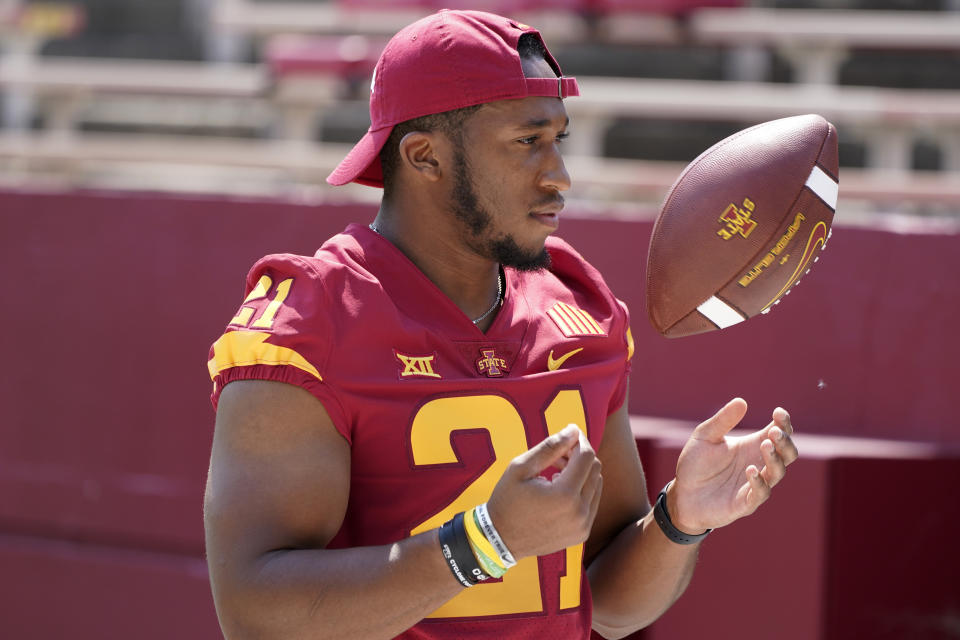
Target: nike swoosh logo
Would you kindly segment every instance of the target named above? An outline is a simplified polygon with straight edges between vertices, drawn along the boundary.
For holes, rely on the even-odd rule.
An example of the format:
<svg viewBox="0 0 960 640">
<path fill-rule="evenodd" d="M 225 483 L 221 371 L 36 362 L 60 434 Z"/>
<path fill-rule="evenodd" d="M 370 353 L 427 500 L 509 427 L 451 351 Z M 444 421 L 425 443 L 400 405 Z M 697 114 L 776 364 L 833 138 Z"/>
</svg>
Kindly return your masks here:
<svg viewBox="0 0 960 640">
<path fill-rule="evenodd" d="M 811 231 L 805 248 L 803 253 L 794 272 L 786 282 L 784 286 L 777 294 L 774 298 L 763 307 L 762 312 L 769 308 L 788 290 L 797 283 L 800 277 L 812 258 L 814 253 L 818 248 L 822 249 L 825 246 L 829 233 L 826 223 L 819 221 Z"/>
<path fill-rule="evenodd" d="M 558 369 L 570 358 L 583 350 L 582 347 L 570 351 L 562 355 L 558 358 L 554 360 L 553 354 L 553 350 L 550 351 L 547 362 L 548 370 L 553 371 Z"/>
</svg>

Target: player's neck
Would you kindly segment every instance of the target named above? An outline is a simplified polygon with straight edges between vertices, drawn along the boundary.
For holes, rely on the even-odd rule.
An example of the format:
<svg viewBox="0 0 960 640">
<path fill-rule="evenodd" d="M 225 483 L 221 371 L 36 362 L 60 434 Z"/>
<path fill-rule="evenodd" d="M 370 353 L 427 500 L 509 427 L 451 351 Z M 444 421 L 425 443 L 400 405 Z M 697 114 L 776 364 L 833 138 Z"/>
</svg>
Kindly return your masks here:
<svg viewBox="0 0 960 640">
<path fill-rule="evenodd" d="M 479 319 L 475 324 L 482 330 L 486 330 L 497 315 L 505 284 L 501 279 L 499 264 L 476 254 L 463 245 L 453 230 L 429 228 L 415 220 L 384 214 L 382 210 L 371 226 L 374 230 L 397 247 L 429 279 L 471 320 Z"/>
</svg>

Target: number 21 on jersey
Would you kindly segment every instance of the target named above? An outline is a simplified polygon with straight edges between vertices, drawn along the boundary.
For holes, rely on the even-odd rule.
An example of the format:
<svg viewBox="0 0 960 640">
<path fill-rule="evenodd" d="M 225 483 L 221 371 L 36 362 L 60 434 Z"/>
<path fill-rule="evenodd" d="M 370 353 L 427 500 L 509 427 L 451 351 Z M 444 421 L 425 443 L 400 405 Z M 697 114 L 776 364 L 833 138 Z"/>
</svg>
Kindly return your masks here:
<svg viewBox="0 0 960 640">
<path fill-rule="evenodd" d="M 488 468 L 468 486 L 447 506 L 412 530 L 411 535 L 439 527 L 455 515 L 488 500 L 494 487 L 511 460 L 527 450 L 526 430 L 519 411 L 510 400 L 500 395 L 474 395 L 439 398 L 424 404 L 414 418 L 410 436 L 414 462 L 417 466 L 456 463 L 458 459 L 451 445 L 451 434 L 458 430 L 483 429 L 489 433 L 495 458 Z M 464 617 L 504 615 L 543 612 L 544 608 L 542 593 L 547 589 L 555 590 L 556 586 L 542 585 L 537 556 L 522 559 L 503 576 L 502 581 L 478 585 L 463 591 L 428 617 Z M 550 435 L 557 433 L 569 424 L 576 423 L 586 434 L 586 422 L 582 398 L 578 389 L 563 389 L 556 393 L 543 414 Z M 559 578 L 560 610 L 579 607 L 583 544 L 565 550 L 566 574 Z"/>
<path fill-rule="evenodd" d="M 273 324 L 275 317 L 281 306 L 289 294 L 294 278 L 288 278 L 278 284 L 273 298 L 266 307 L 261 315 L 251 323 L 255 311 L 254 307 L 243 306 L 229 324 L 233 326 L 238 326 L 263 329 L 270 329 Z M 267 297 L 272 287 L 272 279 L 264 274 L 245 299 L 244 304 Z"/>
</svg>

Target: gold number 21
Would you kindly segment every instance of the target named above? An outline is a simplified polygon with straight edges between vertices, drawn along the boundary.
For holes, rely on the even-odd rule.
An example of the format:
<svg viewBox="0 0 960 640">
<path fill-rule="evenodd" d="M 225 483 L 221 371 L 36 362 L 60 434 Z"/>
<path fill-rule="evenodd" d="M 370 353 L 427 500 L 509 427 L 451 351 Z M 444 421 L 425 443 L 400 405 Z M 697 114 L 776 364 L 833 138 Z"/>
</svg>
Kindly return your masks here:
<svg viewBox="0 0 960 640">
<path fill-rule="evenodd" d="M 526 434 L 522 418 L 512 402 L 500 395 L 478 395 L 435 399 L 425 404 L 416 414 L 411 430 L 411 446 L 415 465 L 453 464 L 459 460 L 451 445 L 451 434 L 457 430 L 484 429 L 488 431 L 496 458 L 487 469 L 447 506 L 412 530 L 411 535 L 438 527 L 455 515 L 487 500 L 500 477 L 512 459 L 527 450 Z M 461 617 L 503 615 L 543 611 L 538 560 L 535 556 L 521 559 L 503 578 L 502 582 L 478 585 L 462 592 L 428 617 Z M 544 413 L 548 431 L 552 435 L 573 422 L 586 432 L 586 423 L 582 400 L 579 390 L 565 389 L 556 394 Z M 583 544 L 566 549 L 566 574 L 560 578 L 560 609 L 579 607 Z"/>
<path fill-rule="evenodd" d="M 276 315 L 285 299 L 288 295 L 293 282 L 293 278 L 288 278 L 277 285 L 274 297 L 261 314 L 251 325 L 250 322 L 255 312 L 253 307 L 243 306 L 234 318 L 230 321 L 229 325 L 237 325 L 246 327 L 267 329 L 271 328 Z M 266 298 L 272 286 L 272 280 L 268 275 L 263 275 L 243 303 L 244 305 L 255 300 Z"/>
</svg>

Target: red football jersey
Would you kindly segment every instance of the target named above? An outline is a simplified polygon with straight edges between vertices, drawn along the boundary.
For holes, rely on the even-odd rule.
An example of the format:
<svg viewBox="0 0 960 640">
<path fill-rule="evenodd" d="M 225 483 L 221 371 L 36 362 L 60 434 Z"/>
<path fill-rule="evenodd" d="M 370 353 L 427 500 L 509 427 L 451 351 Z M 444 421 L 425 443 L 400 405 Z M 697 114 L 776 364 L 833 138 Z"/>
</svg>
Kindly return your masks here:
<svg viewBox="0 0 960 640">
<path fill-rule="evenodd" d="M 560 238 L 546 240 L 553 264 L 549 270 L 524 272 L 506 268 L 504 301 L 490 329 L 485 334 L 396 247 L 363 225 L 352 225 L 323 245 L 314 256 L 273 255 L 256 262 L 247 279 L 248 296 L 220 339 L 211 348 L 208 366 L 214 382 L 214 407 L 223 386 L 236 379 L 267 379 L 299 385 L 319 399 L 352 449 L 350 496 L 344 523 L 329 548 L 386 544 L 441 525 L 456 514 L 487 500 L 510 460 L 570 423 L 577 423 L 598 449 L 607 417 L 624 402 L 632 347 L 626 307 L 612 295 L 597 271 Z M 580 545 L 548 556 L 523 559 L 501 579 L 467 589 L 401 636 L 406 639 L 523 638 L 589 638 L 592 606 Z"/>
</svg>

